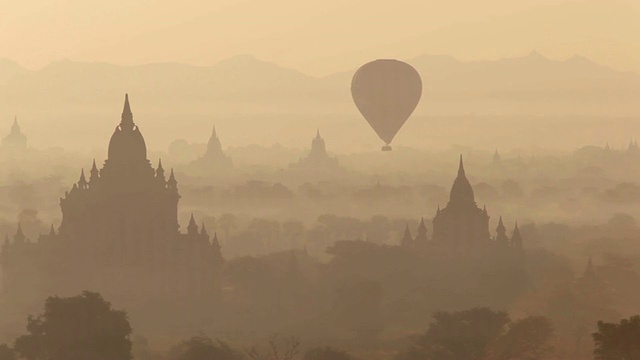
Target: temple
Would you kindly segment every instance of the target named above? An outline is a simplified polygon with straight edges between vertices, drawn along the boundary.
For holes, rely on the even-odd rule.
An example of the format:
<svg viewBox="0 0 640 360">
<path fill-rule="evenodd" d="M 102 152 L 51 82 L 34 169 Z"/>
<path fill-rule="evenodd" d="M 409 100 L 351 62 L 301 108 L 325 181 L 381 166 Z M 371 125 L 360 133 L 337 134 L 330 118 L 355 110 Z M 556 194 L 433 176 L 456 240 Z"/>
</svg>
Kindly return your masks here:
<svg viewBox="0 0 640 360">
<path fill-rule="evenodd" d="M 476 203 L 472 187 L 466 176 L 463 161 L 461 155 L 457 176 L 452 186 L 447 206 L 442 209 L 438 208 L 433 219 L 433 230 L 432 239 L 427 239 L 427 231 L 423 218 L 420 224 L 416 238 L 411 241 L 407 238 L 410 234 L 409 229 L 406 230 L 401 244 L 410 244 L 414 247 L 421 247 L 440 254 L 449 254 L 459 256 L 479 256 L 498 249 L 505 249 L 509 252 L 521 253 L 523 240 L 516 222 L 511 239 L 507 235 L 505 227 L 501 216 L 496 231 L 496 237 L 492 238 L 489 229 L 489 216 L 485 207 L 479 208 Z"/>
<path fill-rule="evenodd" d="M 502 159 L 500 154 L 499 153 L 497 149 L 495 151 L 492 159 L 493 163 L 500 163 Z"/>
<path fill-rule="evenodd" d="M 636 154 L 640 153 L 640 146 L 639 146 L 637 141 L 633 139 L 631 139 L 627 148 L 627 153 L 632 154 Z"/>
<path fill-rule="evenodd" d="M 11 132 L 6 136 L 2 139 L 2 146 L 4 149 L 17 150 L 23 150 L 27 148 L 27 138 L 22 132 L 17 120 L 15 116 L 13 124 L 11 128 Z"/>
<path fill-rule="evenodd" d="M 216 132 L 215 126 L 213 126 L 212 132 L 208 142 L 206 150 L 204 154 L 189 165 L 188 169 L 194 173 L 204 175 L 214 175 L 220 172 L 226 172 L 233 168 L 232 160 L 223 151 L 221 143 Z"/>
<path fill-rule="evenodd" d="M 172 169 L 167 180 L 161 160 L 155 170 L 147 158 L 146 143 L 139 128 L 134 122 L 128 96 L 126 96 L 120 122 L 116 127 L 109 143 L 108 157 L 100 170 L 94 160 L 88 175 L 82 169 L 79 179 L 60 200 L 62 220 L 57 233 L 52 226 L 50 234 L 41 236 L 34 244 L 25 239 L 20 230 L 13 242 L 5 241 L 2 252 L 3 291 L 14 292 L 11 285 L 17 274 L 37 272 L 37 281 L 27 285 L 46 294 L 73 294 L 85 290 L 98 291 L 114 301 L 146 301 L 210 299 L 216 294 L 216 268 L 223 261 L 216 236 L 212 244 L 204 226 L 199 227 L 192 216 L 185 232 L 181 232 L 178 220 L 179 185 Z"/>
<path fill-rule="evenodd" d="M 318 171 L 333 171 L 342 170 L 337 160 L 328 154 L 326 148 L 325 140 L 321 137 L 319 129 L 317 129 L 316 136 L 312 139 L 311 148 L 307 156 L 296 163 L 291 164 L 291 168 L 301 168 Z"/>
</svg>

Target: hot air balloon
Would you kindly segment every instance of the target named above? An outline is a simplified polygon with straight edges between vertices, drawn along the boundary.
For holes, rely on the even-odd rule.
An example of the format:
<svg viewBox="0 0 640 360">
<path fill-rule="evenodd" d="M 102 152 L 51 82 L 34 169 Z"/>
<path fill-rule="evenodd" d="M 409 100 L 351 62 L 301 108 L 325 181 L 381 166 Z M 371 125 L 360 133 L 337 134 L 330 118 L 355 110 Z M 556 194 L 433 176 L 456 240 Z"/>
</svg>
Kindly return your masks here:
<svg viewBox="0 0 640 360">
<path fill-rule="evenodd" d="M 361 113 L 380 138 L 387 144 L 381 149 L 386 152 L 391 150 L 390 144 L 396 134 L 416 108 L 422 93 L 422 82 L 419 74 L 412 66 L 399 60 L 389 59 L 380 59 L 368 63 L 359 68 L 354 75 L 351 84 L 351 91 L 354 102 Z"/>
</svg>

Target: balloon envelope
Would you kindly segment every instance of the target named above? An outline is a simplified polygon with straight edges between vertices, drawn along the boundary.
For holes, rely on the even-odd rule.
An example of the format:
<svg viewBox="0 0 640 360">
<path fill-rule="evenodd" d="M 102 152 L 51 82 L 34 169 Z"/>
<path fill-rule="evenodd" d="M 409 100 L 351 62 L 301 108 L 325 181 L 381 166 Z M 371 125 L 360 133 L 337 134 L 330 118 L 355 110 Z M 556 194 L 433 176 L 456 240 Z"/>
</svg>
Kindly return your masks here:
<svg viewBox="0 0 640 360">
<path fill-rule="evenodd" d="M 401 61 L 389 59 L 383 59 L 369 62 L 358 69 L 352 78 L 351 90 L 353 99 L 358 109 L 378 135 L 386 144 L 390 144 L 396 134 L 412 113 L 419 102 L 422 92 L 422 83 L 419 73 L 411 66 Z"/>
</svg>

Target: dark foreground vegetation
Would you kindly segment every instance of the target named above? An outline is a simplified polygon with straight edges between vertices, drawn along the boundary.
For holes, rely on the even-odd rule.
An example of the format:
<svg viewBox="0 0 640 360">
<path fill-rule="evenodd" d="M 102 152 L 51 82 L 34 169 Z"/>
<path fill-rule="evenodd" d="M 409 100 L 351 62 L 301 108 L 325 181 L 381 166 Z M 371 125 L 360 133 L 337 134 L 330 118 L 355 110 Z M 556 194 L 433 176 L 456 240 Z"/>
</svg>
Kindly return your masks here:
<svg viewBox="0 0 640 360">
<path fill-rule="evenodd" d="M 212 339 L 204 334 L 198 334 L 163 351 L 152 349 L 144 337 L 138 336 L 132 340 L 133 331 L 125 311 L 114 309 L 99 293 L 84 292 L 80 295 L 66 298 L 50 297 L 45 301 L 44 312 L 37 316 L 30 316 L 27 320 L 27 333 L 19 337 L 10 345 L 0 344 L 0 360 L 84 360 L 88 359 L 105 360 L 243 360 L 356 360 L 357 356 L 330 346 L 305 348 L 301 340 L 294 336 L 284 337 L 272 334 L 265 343 L 245 346 Z M 545 317 L 531 316 L 516 320 L 511 319 L 508 313 L 487 308 L 474 308 L 462 311 L 435 313 L 425 333 L 409 337 L 407 346 L 395 353 L 380 357 L 401 360 L 522 360 L 553 359 L 552 340 L 554 336 L 553 324 Z M 595 346 L 592 359 L 605 360 L 634 360 L 640 358 L 640 316 L 634 316 L 616 323 L 597 322 L 598 331 L 592 335 Z"/>
</svg>

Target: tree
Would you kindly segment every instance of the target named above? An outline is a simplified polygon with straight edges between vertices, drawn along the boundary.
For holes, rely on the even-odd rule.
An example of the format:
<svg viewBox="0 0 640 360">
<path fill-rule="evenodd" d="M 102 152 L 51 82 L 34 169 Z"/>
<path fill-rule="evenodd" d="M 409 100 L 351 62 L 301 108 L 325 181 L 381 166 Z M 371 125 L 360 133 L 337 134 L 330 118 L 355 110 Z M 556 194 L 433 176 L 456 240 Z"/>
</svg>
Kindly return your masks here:
<svg viewBox="0 0 640 360">
<path fill-rule="evenodd" d="M 507 313 L 486 308 L 475 308 L 469 310 L 454 312 L 438 312 L 434 314 L 433 319 L 426 333 L 412 339 L 412 346 L 400 354 L 398 358 L 402 360 L 473 360 L 484 359 L 507 360 L 538 360 L 550 350 L 548 343 L 551 338 L 552 330 L 551 325 L 547 319 L 542 317 L 529 317 L 512 323 Z"/>
<path fill-rule="evenodd" d="M 328 347 L 321 347 L 309 349 L 304 355 L 303 360 L 354 360 L 354 357 L 345 351 L 332 348 L 327 346 Z"/>
<path fill-rule="evenodd" d="M 305 231 L 304 224 L 299 221 L 291 220 L 283 223 L 282 226 L 283 237 L 290 242 L 291 247 L 298 248 L 300 241 L 304 235 Z"/>
<path fill-rule="evenodd" d="M 145 337 L 138 335 L 133 339 L 132 344 L 132 350 L 133 358 L 137 360 L 154 360 L 162 358 L 160 354 L 150 348 L 148 341 Z"/>
<path fill-rule="evenodd" d="M 636 315 L 628 319 L 622 319 L 619 324 L 613 323 L 607 323 L 600 321 L 597 323 L 598 331 L 592 335 L 594 340 L 595 347 L 594 352 L 595 359 L 600 360 L 625 360 L 640 359 L 640 316 Z"/>
<path fill-rule="evenodd" d="M 33 209 L 24 209 L 19 213 L 18 217 L 18 221 L 26 235 L 32 234 L 45 233 L 49 230 L 48 226 L 40 219 L 38 215 L 38 211 Z"/>
<path fill-rule="evenodd" d="M 335 293 L 334 303 L 332 307 L 333 315 L 336 320 L 339 327 L 345 330 L 355 332 L 359 339 L 365 343 L 369 343 L 377 339 L 378 335 L 384 328 L 381 314 L 382 290 L 381 284 L 376 281 L 365 279 L 347 279 L 336 285 L 334 289 Z"/>
<path fill-rule="evenodd" d="M 438 312 L 433 315 L 433 319 L 426 333 L 413 339 L 413 346 L 399 357 L 404 360 L 423 359 L 454 360 L 474 360 L 483 358 L 487 351 L 489 343 L 501 335 L 509 321 L 509 315 L 504 312 L 495 312 L 487 308 L 474 308 L 474 309 L 450 313 L 446 312 Z"/>
<path fill-rule="evenodd" d="M 383 244 L 388 241 L 390 236 L 391 226 L 389 219 L 384 216 L 378 215 L 372 217 L 366 225 L 366 231 L 367 240 L 376 243 Z"/>
<path fill-rule="evenodd" d="M 240 360 L 244 357 L 242 353 L 232 348 L 222 341 L 218 341 L 215 343 L 209 338 L 203 335 L 199 335 L 185 341 L 171 349 L 169 359 L 174 360 Z"/>
<path fill-rule="evenodd" d="M 552 347 L 548 344 L 551 338 L 553 331 L 550 321 L 544 317 L 538 316 L 532 316 L 517 321 L 510 324 L 508 332 L 499 338 L 496 342 L 492 350 L 493 355 L 492 358 L 498 360 L 539 360 L 552 351 Z"/>
<path fill-rule="evenodd" d="M 255 346 L 247 350 L 247 354 L 251 360 L 291 360 L 295 358 L 299 351 L 300 341 L 295 337 L 291 337 L 285 340 L 280 347 L 277 341 L 277 335 L 272 335 L 268 342 L 270 350 L 266 353 L 262 353 Z"/>
<path fill-rule="evenodd" d="M 29 316 L 27 326 L 28 334 L 20 337 L 15 341 L 14 348 L 17 353 L 28 360 L 81 360 L 90 359 L 113 360 L 130 360 L 132 344 L 129 338 L 132 330 L 125 312 L 112 309 L 110 303 L 104 300 L 100 294 L 86 291 L 80 295 L 68 298 L 50 297 L 45 301 L 45 312 L 37 317 Z"/>
<path fill-rule="evenodd" d="M 253 234 L 255 238 L 260 240 L 262 242 L 263 248 L 262 250 L 266 253 L 274 250 L 272 245 L 275 245 L 276 241 L 279 237 L 280 231 L 280 225 L 277 221 L 265 219 L 258 218 L 254 218 L 250 223 L 246 229 Z"/>
<path fill-rule="evenodd" d="M 0 360 L 16 360 L 16 356 L 15 352 L 12 348 L 5 344 L 0 344 Z"/>
</svg>

